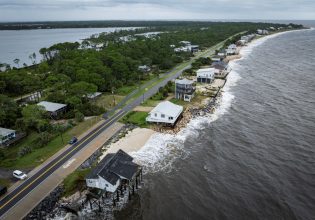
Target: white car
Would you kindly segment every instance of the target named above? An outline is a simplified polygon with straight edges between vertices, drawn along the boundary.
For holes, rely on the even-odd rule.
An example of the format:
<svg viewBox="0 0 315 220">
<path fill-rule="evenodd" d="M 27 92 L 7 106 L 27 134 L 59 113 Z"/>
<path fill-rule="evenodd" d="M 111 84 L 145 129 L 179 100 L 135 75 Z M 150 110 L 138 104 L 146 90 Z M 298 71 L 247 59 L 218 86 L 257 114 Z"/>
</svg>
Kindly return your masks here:
<svg viewBox="0 0 315 220">
<path fill-rule="evenodd" d="M 23 180 L 27 178 L 27 175 L 21 171 L 20 170 L 16 170 L 13 172 L 13 176 L 18 179 Z"/>
</svg>

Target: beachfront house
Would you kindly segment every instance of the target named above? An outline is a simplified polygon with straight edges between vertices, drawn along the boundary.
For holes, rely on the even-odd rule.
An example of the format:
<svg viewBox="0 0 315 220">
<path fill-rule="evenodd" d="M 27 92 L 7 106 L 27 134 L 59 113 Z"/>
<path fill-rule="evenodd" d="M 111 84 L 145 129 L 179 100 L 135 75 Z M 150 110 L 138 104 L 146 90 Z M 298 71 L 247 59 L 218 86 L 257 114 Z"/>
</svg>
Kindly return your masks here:
<svg viewBox="0 0 315 220">
<path fill-rule="evenodd" d="M 227 56 L 228 55 L 232 55 L 236 54 L 237 48 L 238 47 L 234 44 L 230 44 L 232 45 L 229 45 L 226 51 Z"/>
<path fill-rule="evenodd" d="M 226 50 L 225 49 L 221 49 L 217 54 L 218 56 L 225 57 L 226 55 Z"/>
<path fill-rule="evenodd" d="M 216 61 L 224 61 L 222 60 L 226 57 L 225 56 L 215 55 L 212 57 L 211 56 L 211 60 L 215 62 Z"/>
<path fill-rule="evenodd" d="M 146 119 L 147 122 L 162 124 L 167 125 L 174 126 L 177 121 L 181 115 L 183 111 L 183 107 L 172 103 L 168 101 L 164 101 L 160 103 L 152 110 L 151 111 Z"/>
<path fill-rule="evenodd" d="M 175 80 L 175 98 L 178 99 L 190 102 L 191 100 L 194 96 L 195 89 L 193 85 L 194 82 L 191 80 L 189 80 L 185 78 L 183 79 L 179 79 Z"/>
<path fill-rule="evenodd" d="M 144 73 L 147 73 L 151 71 L 151 70 L 150 66 L 146 65 L 140 65 L 139 67 L 138 65 L 138 70 Z"/>
<path fill-rule="evenodd" d="M 223 62 L 224 61 L 221 61 L 217 62 L 213 62 L 211 66 L 213 69 L 214 67 L 214 72 L 215 76 L 223 76 L 229 72 L 230 70 L 230 69 L 227 63 Z"/>
<path fill-rule="evenodd" d="M 244 40 L 239 40 L 238 42 L 237 40 L 237 45 L 242 46 L 246 45 L 246 41 Z"/>
<path fill-rule="evenodd" d="M 138 181 L 139 176 L 141 172 L 141 167 L 137 164 L 133 162 L 133 157 L 132 157 L 122 150 L 121 149 L 116 153 L 110 153 L 105 156 L 91 172 L 87 175 L 86 179 L 86 183 L 87 187 L 100 189 L 109 192 L 113 193 L 117 191 L 118 187 L 122 184 L 129 184 L 134 182 L 134 180 Z"/>
<path fill-rule="evenodd" d="M 9 129 L 0 127 L 0 145 L 4 144 L 9 141 L 15 138 L 16 136 L 16 131 L 14 130 Z"/>
<path fill-rule="evenodd" d="M 268 31 L 264 29 L 265 30 L 259 29 L 257 30 L 257 34 L 262 35 L 266 35 L 270 33 Z"/>
<path fill-rule="evenodd" d="M 205 69 L 200 69 L 196 72 L 197 76 L 197 82 L 204 83 L 211 83 L 214 79 L 215 73 L 215 69 L 213 68 L 203 68 Z"/>
<path fill-rule="evenodd" d="M 43 101 L 37 104 L 38 105 L 44 107 L 45 111 L 48 112 L 51 117 L 57 117 L 66 112 L 67 106 L 66 104 L 55 103 L 46 101 Z"/>
</svg>

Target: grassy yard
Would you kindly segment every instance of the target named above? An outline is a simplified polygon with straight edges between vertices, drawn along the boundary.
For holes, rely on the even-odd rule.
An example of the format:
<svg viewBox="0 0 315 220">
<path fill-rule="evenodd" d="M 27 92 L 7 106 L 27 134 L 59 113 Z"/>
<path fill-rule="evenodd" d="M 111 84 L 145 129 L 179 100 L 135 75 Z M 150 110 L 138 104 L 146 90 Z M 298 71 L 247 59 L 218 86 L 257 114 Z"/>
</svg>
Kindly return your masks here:
<svg viewBox="0 0 315 220">
<path fill-rule="evenodd" d="M 154 107 L 158 105 L 162 100 L 156 100 L 148 99 L 143 103 L 142 102 L 141 106 L 150 107 Z"/>
<path fill-rule="evenodd" d="M 64 194 L 65 197 L 69 196 L 73 194 L 77 191 L 82 191 L 86 184 L 85 183 L 85 178 L 87 174 L 92 170 L 90 169 L 85 169 L 83 170 L 77 170 L 72 173 L 66 177 L 63 181 L 64 189 L 65 189 Z"/>
<path fill-rule="evenodd" d="M 134 112 L 134 111 L 129 113 L 120 120 L 124 123 L 130 123 L 136 125 L 140 127 L 148 127 L 149 125 L 146 121 L 146 116 L 147 118 L 148 114 L 147 112 Z"/>
<path fill-rule="evenodd" d="M 45 146 L 41 148 L 36 148 L 33 143 L 36 138 L 38 137 L 38 133 L 34 132 L 29 135 L 18 145 L 6 148 L 5 151 L 6 159 L 0 160 L 0 167 L 13 168 L 20 169 L 18 168 L 25 169 L 32 168 L 40 164 L 53 155 L 58 151 L 63 148 L 72 137 L 75 136 L 77 137 L 92 127 L 95 123 L 99 121 L 99 118 L 92 118 L 80 123 L 74 127 L 66 131 L 63 135 L 64 144 L 60 135 L 54 138 Z M 32 152 L 21 157 L 18 156 L 18 152 L 20 148 L 24 147 L 26 146 L 32 147 Z"/>
<path fill-rule="evenodd" d="M 169 101 L 177 105 L 186 106 L 191 102 L 188 102 L 174 98 L 173 98 Z"/>
</svg>

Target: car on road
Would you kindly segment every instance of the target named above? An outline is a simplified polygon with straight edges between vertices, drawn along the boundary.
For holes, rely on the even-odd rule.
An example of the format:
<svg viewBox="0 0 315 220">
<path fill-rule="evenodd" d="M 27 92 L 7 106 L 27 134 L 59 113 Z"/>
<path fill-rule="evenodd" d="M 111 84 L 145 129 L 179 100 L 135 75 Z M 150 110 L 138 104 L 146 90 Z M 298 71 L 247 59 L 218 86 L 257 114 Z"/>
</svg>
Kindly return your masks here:
<svg viewBox="0 0 315 220">
<path fill-rule="evenodd" d="M 73 144 L 77 142 L 79 140 L 75 137 L 73 137 L 69 142 L 69 144 Z"/>
<path fill-rule="evenodd" d="M 7 191 L 7 187 L 5 186 L 1 186 L 0 184 L 0 197 L 6 193 Z"/>
<path fill-rule="evenodd" d="M 15 170 L 14 172 L 13 170 L 13 176 L 18 179 L 23 180 L 27 178 L 27 175 L 23 172 L 19 170 Z"/>
</svg>

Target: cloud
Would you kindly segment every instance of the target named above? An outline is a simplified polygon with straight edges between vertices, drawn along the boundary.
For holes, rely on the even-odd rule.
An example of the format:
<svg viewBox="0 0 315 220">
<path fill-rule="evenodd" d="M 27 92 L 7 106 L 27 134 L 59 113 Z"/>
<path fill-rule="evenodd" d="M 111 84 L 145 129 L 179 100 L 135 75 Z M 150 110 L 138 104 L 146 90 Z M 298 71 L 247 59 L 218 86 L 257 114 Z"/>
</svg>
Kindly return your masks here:
<svg viewBox="0 0 315 220">
<path fill-rule="evenodd" d="M 152 19 L 315 19 L 315 0 L 43 0 L 39 1 L 35 0 L 0 0 L 0 21 L 21 20 L 79 20 L 102 19 L 143 19 L 147 20 Z"/>
</svg>

